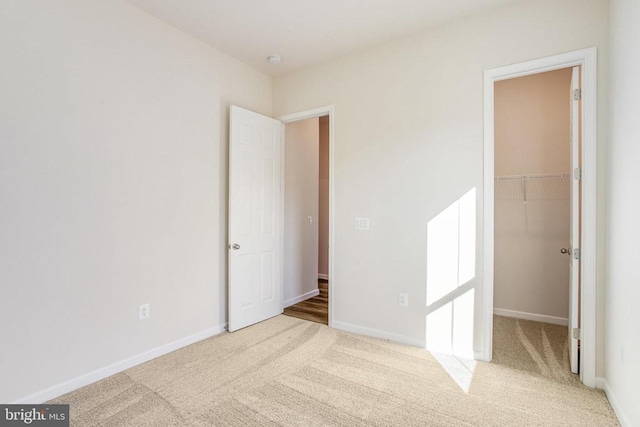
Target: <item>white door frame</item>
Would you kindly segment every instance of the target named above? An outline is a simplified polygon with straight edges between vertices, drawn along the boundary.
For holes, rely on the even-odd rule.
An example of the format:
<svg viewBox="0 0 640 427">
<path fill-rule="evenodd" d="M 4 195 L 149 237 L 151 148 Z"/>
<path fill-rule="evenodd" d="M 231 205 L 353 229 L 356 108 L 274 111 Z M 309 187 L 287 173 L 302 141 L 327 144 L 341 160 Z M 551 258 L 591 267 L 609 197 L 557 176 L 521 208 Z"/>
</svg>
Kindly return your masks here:
<svg viewBox="0 0 640 427">
<path fill-rule="evenodd" d="M 580 319 L 581 334 L 580 377 L 582 382 L 589 387 L 596 387 L 595 367 L 596 363 L 596 263 L 597 136 L 597 52 L 595 47 L 589 48 L 484 71 L 484 193 L 483 210 L 484 214 L 483 243 L 482 331 L 482 360 L 491 361 L 492 357 L 494 293 L 494 83 L 498 81 L 570 67 L 581 66 L 582 85 L 582 202 L 581 260 L 580 267 L 581 276 Z"/>
<path fill-rule="evenodd" d="M 330 285 L 328 289 L 329 298 L 328 299 L 328 326 L 333 328 L 333 303 L 336 283 L 333 266 L 334 264 L 333 246 L 334 238 L 334 147 L 334 130 L 335 126 L 334 113 L 334 106 L 330 105 L 313 109 L 281 116 L 279 120 L 283 123 L 283 127 L 285 124 L 316 117 L 329 116 L 329 213 L 328 217 L 329 225 L 329 250 L 328 275 L 330 279 Z M 282 169 L 283 173 L 286 166 L 284 162 L 284 142 L 285 132 L 283 128 L 282 134 Z M 283 206 L 281 212 L 282 229 L 284 229 L 284 188 L 282 192 L 283 195 L 282 200 Z M 284 254 L 284 239 L 281 239 L 282 250 Z"/>
</svg>

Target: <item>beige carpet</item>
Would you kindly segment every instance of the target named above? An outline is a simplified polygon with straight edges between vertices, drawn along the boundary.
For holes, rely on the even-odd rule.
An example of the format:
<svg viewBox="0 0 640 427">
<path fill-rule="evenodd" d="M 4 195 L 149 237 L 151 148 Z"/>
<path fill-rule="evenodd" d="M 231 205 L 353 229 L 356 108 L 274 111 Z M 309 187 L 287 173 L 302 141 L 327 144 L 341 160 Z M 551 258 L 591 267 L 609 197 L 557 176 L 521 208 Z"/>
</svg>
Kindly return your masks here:
<svg viewBox="0 0 640 427">
<path fill-rule="evenodd" d="M 553 379 L 578 385 L 580 384 L 579 376 L 570 372 L 568 340 L 568 328 L 563 326 L 498 316 L 494 316 L 494 342 L 493 363 Z"/>
<path fill-rule="evenodd" d="M 604 394 L 587 388 L 558 371 L 562 366 L 562 350 L 552 348 L 556 333 L 545 329 L 548 346 L 541 332 L 539 343 L 533 327 L 517 327 L 515 321 L 496 318 L 496 342 L 510 341 L 501 334 L 519 339 L 513 359 L 503 350 L 496 351 L 497 363 L 468 363 L 450 375 L 433 355 L 424 350 L 333 330 L 324 325 L 284 316 L 279 316 L 232 334 L 224 333 L 141 365 L 61 397 L 52 402 L 70 404 L 72 426 L 319 426 L 323 425 L 370 426 L 614 426 L 618 424 Z M 466 373 L 470 382 L 462 387 L 453 379 Z"/>
</svg>

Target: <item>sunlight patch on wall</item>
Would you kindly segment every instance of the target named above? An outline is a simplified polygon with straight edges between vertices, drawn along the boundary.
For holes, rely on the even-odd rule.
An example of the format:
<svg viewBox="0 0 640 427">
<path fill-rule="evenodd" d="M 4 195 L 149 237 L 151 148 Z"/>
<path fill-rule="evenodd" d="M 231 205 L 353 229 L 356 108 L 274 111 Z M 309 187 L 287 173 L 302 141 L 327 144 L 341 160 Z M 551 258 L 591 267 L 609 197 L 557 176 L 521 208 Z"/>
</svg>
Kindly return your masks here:
<svg viewBox="0 0 640 427">
<path fill-rule="evenodd" d="M 469 289 L 461 295 L 457 296 L 426 316 L 426 341 L 428 350 L 434 352 L 446 354 L 453 354 L 464 358 L 473 359 L 474 304 L 475 298 L 475 289 Z"/>
<path fill-rule="evenodd" d="M 473 356 L 474 289 L 470 289 L 462 295 L 447 303 L 427 316 L 427 348 L 442 367 L 464 392 L 468 394 L 476 365 Z"/>
<path fill-rule="evenodd" d="M 429 221 L 427 229 L 427 268 L 426 301 L 427 310 L 426 323 L 426 337 L 427 349 L 439 353 L 450 354 L 469 359 L 473 359 L 474 306 L 475 296 L 472 280 L 475 276 L 476 240 L 476 189 L 473 188 Z"/>
<path fill-rule="evenodd" d="M 426 341 L 428 350 L 434 352 L 446 354 L 451 354 L 453 349 L 452 343 L 453 329 L 452 312 L 453 314 L 453 303 L 449 302 L 437 310 L 427 315 L 426 328 Z"/>
<path fill-rule="evenodd" d="M 463 285 L 475 277 L 475 250 L 476 228 L 476 189 L 474 188 L 429 221 L 427 229 L 427 285 L 426 302 L 428 306 L 436 302 L 451 292 L 456 288 Z"/>
<path fill-rule="evenodd" d="M 461 357 L 473 359 L 473 342 L 474 320 L 474 302 L 475 290 L 471 289 L 461 296 L 452 301 L 453 307 L 453 312 L 452 321 L 453 325 L 452 338 L 452 353 Z"/>
</svg>

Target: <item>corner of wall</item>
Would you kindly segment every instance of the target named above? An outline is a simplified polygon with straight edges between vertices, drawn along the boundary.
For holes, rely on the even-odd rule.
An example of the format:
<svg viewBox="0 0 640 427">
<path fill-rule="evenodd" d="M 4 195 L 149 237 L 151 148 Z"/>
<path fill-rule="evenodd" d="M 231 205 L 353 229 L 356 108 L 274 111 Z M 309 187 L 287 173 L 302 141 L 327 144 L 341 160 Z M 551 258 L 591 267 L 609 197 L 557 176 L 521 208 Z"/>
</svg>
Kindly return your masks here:
<svg viewBox="0 0 640 427">
<path fill-rule="evenodd" d="M 604 391 L 610 404 L 616 415 L 622 427 L 631 427 L 632 425 L 630 419 L 625 412 L 619 402 L 619 400 L 607 382 L 606 378 L 600 377 L 596 377 L 596 388 L 600 389 Z"/>
</svg>

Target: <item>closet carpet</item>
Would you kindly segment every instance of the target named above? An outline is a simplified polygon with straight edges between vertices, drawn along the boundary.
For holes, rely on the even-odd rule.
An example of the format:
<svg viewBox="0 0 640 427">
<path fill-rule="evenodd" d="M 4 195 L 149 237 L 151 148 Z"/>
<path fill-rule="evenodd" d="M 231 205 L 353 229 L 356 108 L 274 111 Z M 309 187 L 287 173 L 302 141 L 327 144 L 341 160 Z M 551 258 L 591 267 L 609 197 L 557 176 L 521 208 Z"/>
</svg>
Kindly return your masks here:
<svg viewBox="0 0 640 427">
<path fill-rule="evenodd" d="M 619 426 L 604 394 L 554 373 L 557 367 L 552 360 L 563 358 L 554 351 L 551 355 L 542 335 L 539 347 L 530 336 L 528 350 L 515 353 L 516 358 L 533 359 L 520 364 L 501 353 L 501 362 L 488 364 L 468 362 L 464 365 L 469 382 L 461 386 L 453 379 L 465 375 L 465 369 L 445 370 L 436 357 L 425 350 L 334 330 L 320 324 L 285 316 L 279 316 L 233 333 L 224 333 L 145 363 L 56 399 L 50 403 L 67 403 L 71 405 L 71 424 L 77 426 L 465 426 Z M 499 319 L 496 332 L 511 330 L 520 335 L 514 321 L 512 327 Z M 539 353 L 533 357 L 528 351 L 533 349 Z M 528 337 L 526 328 L 520 327 Z"/>
<path fill-rule="evenodd" d="M 568 328 L 564 326 L 517 319 L 499 316 L 494 316 L 494 340 L 493 363 L 519 370 L 565 382 L 572 383 L 577 385 L 581 384 L 579 376 L 571 373 L 570 368 L 568 340 Z"/>
</svg>

